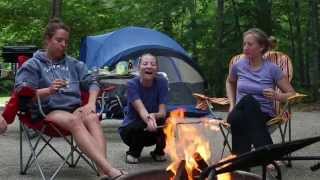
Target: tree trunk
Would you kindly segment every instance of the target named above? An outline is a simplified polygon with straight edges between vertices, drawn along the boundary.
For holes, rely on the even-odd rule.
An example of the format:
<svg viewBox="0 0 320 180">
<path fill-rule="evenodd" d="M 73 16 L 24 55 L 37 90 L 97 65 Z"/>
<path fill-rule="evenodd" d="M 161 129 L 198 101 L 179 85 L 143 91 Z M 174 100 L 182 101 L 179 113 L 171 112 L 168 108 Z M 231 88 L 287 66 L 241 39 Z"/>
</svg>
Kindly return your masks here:
<svg viewBox="0 0 320 180">
<path fill-rule="evenodd" d="M 318 100 L 320 95 L 319 88 L 319 81 L 320 83 L 319 72 L 319 46 L 318 47 L 319 39 L 318 16 L 318 0 L 309 0 L 310 12 L 310 18 L 311 22 L 310 26 L 311 34 L 310 40 L 311 46 L 310 45 L 311 52 L 310 73 L 312 89 L 312 93 L 314 100 Z"/>
<path fill-rule="evenodd" d="M 52 0 L 52 13 L 51 17 L 55 17 L 59 18 L 61 17 L 62 1 L 63 0 Z"/>
<path fill-rule="evenodd" d="M 237 5 L 234 0 L 230 1 L 232 2 L 232 6 L 234 18 L 235 24 L 235 29 L 236 33 L 235 33 L 237 37 L 234 39 L 241 37 L 241 30 L 239 18 L 239 12 L 237 6 Z"/>
<path fill-rule="evenodd" d="M 217 9 L 216 24 L 217 22 L 216 29 L 217 29 L 216 34 L 217 41 L 215 50 L 216 56 L 214 65 L 212 68 L 215 73 L 213 74 L 221 74 L 223 73 L 222 68 L 223 70 L 224 56 L 223 40 L 224 36 L 224 0 L 217 0 Z M 224 88 L 220 88 L 217 86 L 215 86 L 215 91 L 216 95 L 221 96 L 223 93 Z M 218 76 L 215 76 L 214 83 L 212 84 L 221 84 L 221 75 L 219 80 Z"/>
<path fill-rule="evenodd" d="M 299 82 L 300 84 L 304 84 L 305 82 L 305 78 L 304 74 L 305 70 L 304 62 L 302 54 L 303 50 L 302 45 L 302 39 L 300 19 L 300 0 L 294 0 L 294 8 L 293 12 L 295 12 L 294 15 L 294 25 L 296 28 L 296 32 L 295 34 L 297 47 L 296 51 L 297 55 L 296 54 L 296 59 L 294 59 L 296 66 L 299 70 L 298 75 L 299 73 Z"/>
<path fill-rule="evenodd" d="M 218 0 L 217 3 L 218 1 L 217 18 L 216 20 L 217 24 L 217 46 L 218 50 L 222 50 L 223 42 L 224 23 L 224 0 Z"/>
<path fill-rule="evenodd" d="M 256 14 L 257 16 L 257 27 L 261 29 L 267 33 L 269 35 L 273 34 L 272 33 L 272 21 L 271 12 L 272 4 L 272 0 L 256 0 L 256 4 L 257 10 Z"/>
<path fill-rule="evenodd" d="M 196 0 L 193 0 L 192 6 L 190 10 L 191 10 L 191 25 L 192 29 L 196 29 L 197 24 L 196 23 L 196 18 L 197 8 L 197 4 Z M 197 51 L 197 45 L 196 36 L 192 36 L 191 39 L 192 37 L 192 43 L 191 47 L 192 47 L 193 58 L 196 62 L 198 60 L 197 55 L 198 54 Z"/>
<path fill-rule="evenodd" d="M 304 52 L 305 54 L 304 53 L 305 67 L 305 82 L 304 87 L 310 88 L 311 87 L 310 76 L 310 52 L 309 48 L 306 48 Z M 309 38 L 311 35 L 310 36 L 311 31 L 310 33 L 310 28 L 307 28 L 305 36 L 304 43 L 305 44 L 304 47 L 309 47 L 311 46 Z M 307 23 L 307 27 L 310 27 L 311 21 L 310 23 L 310 19 Z"/>
<path fill-rule="evenodd" d="M 293 15 L 291 7 L 288 12 L 288 16 L 289 30 L 289 37 L 291 46 L 290 49 L 291 52 L 289 53 L 292 55 L 292 59 L 296 59 L 295 52 L 295 45 L 294 36 L 295 38 L 293 27 Z M 287 5 L 290 7 L 291 6 L 290 2 L 287 1 Z"/>
</svg>

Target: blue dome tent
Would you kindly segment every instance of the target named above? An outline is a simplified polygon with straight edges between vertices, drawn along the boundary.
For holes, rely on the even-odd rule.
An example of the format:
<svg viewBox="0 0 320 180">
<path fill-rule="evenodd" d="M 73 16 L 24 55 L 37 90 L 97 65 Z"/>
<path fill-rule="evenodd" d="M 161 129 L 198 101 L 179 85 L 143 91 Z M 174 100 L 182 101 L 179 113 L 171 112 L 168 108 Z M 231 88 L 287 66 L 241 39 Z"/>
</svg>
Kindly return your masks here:
<svg viewBox="0 0 320 180">
<path fill-rule="evenodd" d="M 200 93 L 203 92 L 205 85 L 205 80 L 198 69 L 196 64 L 182 47 L 175 41 L 168 36 L 160 32 L 151 29 L 139 27 L 128 27 L 106 34 L 94 36 L 88 36 L 82 39 L 80 54 L 80 60 L 87 64 L 89 69 L 96 68 L 103 68 L 105 65 L 113 69 L 117 63 L 121 61 L 127 61 L 130 59 L 134 60 L 142 54 L 148 52 L 150 52 L 158 56 L 159 64 L 159 71 L 166 73 L 169 79 L 169 92 L 170 104 L 175 105 L 193 105 L 196 103 L 194 98 L 192 97 L 192 93 L 196 92 Z M 120 85 L 117 89 L 118 93 L 125 98 L 125 83 L 122 88 Z"/>
</svg>

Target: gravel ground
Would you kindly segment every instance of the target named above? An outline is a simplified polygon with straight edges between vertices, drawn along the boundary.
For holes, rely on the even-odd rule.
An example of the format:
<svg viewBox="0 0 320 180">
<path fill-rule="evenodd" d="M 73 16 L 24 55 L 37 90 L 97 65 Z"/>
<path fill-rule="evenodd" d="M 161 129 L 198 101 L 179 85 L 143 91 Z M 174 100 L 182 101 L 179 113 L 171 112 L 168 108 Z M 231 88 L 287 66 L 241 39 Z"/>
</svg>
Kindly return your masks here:
<svg viewBox="0 0 320 180">
<path fill-rule="evenodd" d="M 153 169 L 162 169 L 167 167 L 169 162 L 159 163 L 153 162 L 149 154 L 153 147 L 144 149 L 141 159 L 141 163 L 136 165 L 129 165 L 124 162 L 124 155 L 127 148 L 121 141 L 116 129 L 119 125 L 121 121 L 119 120 L 106 120 L 102 122 L 105 134 L 108 140 L 108 157 L 111 163 L 115 166 L 130 173 L 145 171 Z M 33 166 L 26 175 L 19 175 L 19 146 L 18 125 L 18 121 L 15 121 L 15 123 L 9 127 L 8 132 L 4 135 L 0 135 L 0 180 L 27 180 L 42 179 L 39 173 Z M 293 118 L 292 124 L 293 128 L 293 139 L 301 139 L 316 136 L 320 136 L 320 125 L 319 120 L 320 112 L 317 111 L 313 112 L 295 112 Z M 284 180 L 300 180 L 305 179 L 312 180 L 316 180 L 320 179 L 320 170 L 314 172 L 310 171 L 309 167 L 320 161 L 293 161 L 293 168 L 281 167 Z M 99 179 L 88 166 L 81 161 L 80 164 L 75 168 L 63 167 L 61 171 L 56 179 L 66 180 L 77 179 L 84 180 Z M 216 162 L 219 158 L 222 147 L 222 137 L 219 132 L 203 131 L 206 136 L 210 139 L 210 143 L 213 148 L 212 152 L 213 154 L 212 162 Z M 53 172 L 55 167 L 59 164 L 59 157 L 58 157 L 48 150 L 44 152 L 40 159 L 40 163 L 43 165 L 45 174 L 49 174 Z M 319 156 L 320 143 L 316 143 L 294 153 L 296 155 L 315 155 Z M 56 138 L 54 141 L 55 146 L 62 151 L 67 151 L 67 147 L 60 138 Z M 274 132 L 272 135 L 275 142 L 280 142 L 280 138 L 278 132 Z M 261 168 L 257 167 L 252 170 L 252 173 L 261 174 Z M 26 146 L 24 153 L 28 151 Z"/>
</svg>

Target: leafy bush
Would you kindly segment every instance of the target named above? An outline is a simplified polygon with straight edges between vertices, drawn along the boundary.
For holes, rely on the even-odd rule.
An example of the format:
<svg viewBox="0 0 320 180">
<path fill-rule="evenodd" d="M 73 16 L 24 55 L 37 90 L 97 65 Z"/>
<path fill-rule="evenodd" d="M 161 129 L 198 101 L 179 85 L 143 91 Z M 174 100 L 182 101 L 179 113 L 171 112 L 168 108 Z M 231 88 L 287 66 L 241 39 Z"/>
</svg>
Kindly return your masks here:
<svg viewBox="0 0 320 180">
<path fill-rule="evenodd" d="M 9 96 L 13 88 L 14 82 L 13 80 L 1 79 L 0 80 L 0 96 Z"/>
</svg>

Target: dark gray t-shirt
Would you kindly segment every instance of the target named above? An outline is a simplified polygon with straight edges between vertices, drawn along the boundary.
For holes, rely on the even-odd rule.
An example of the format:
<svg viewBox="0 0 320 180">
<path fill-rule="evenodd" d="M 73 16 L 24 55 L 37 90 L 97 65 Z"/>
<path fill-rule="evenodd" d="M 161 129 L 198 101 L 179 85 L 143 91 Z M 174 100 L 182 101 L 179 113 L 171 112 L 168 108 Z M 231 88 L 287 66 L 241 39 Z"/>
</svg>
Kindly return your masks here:
<svg viewBox="0 0 320 180">
<path fill-rule="evenodd" d="M 46 88 L 50 86 L 52 82 L 56 79 L 61 79 L 65 80 L 69 82 L 67 87 L 60 89 L 59 91 L 52 95 L 42 99 L 42 106 L 47 112 L 58 109 L 71 111 L 80 106 L 81 104 L 81 91 L 88 91 L 88 89 L 96 91 L 99 90 L 99 83 L 90 80 L 92 79 L 86 66 L 83 62 L 77 60 L 67 55 L 62 59 L 56 62 L 51 62 L 43 51 L 40 50 L 35 53 L 33 57 L 24 63 L 17 73 L 16 76 L 15 88 L 17 89 L 25 84 L 32 87 L 36 89 Z M 33 109 L 37 110 L 36 105 Z"/>
</svg>

